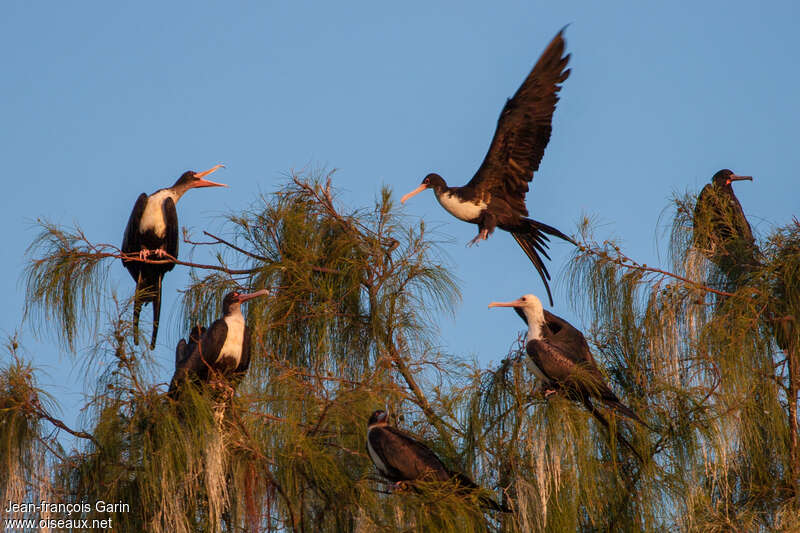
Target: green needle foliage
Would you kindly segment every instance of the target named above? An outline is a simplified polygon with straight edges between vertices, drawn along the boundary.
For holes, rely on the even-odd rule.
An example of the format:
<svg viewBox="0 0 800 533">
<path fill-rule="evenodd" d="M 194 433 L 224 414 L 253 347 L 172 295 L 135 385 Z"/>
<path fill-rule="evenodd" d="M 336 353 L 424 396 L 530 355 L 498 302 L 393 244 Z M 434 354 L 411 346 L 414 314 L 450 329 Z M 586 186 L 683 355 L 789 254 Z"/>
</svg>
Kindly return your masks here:
<svg viewBox="0 0 800 533">
<path fill-rule="evenodd" d="M 780 228 L 759 244 L 758 262 L 732 280 L 701 253 L 692 197 L 675 199 L 669 271 L 637 264 L 611 242 L 596 243 L 587 222 L 581 229 L 583 241 L 566 271 L 574 306 L 585 314 L 591 348 L 616 394 L 648 423 L 649 428 L 599 408 L 611 424 L 608 430 L 580 404 L 560 392 L 546 396 L 528 369 L 521 336 L 497 368 L 485 368 L 439 350 L 436 317 L 453 311 L 461 296 L 436 243 L 423 226 L 399 217 L 389 191 L 383 190 L 371 208 L 350 210 L 337 200 L 328 181 L 293 176 L 279 192 L 259 197 L 248 209 L 227 217 L 224 234 L 192 245 L 214 249 L 214 265 L 180 264 L 191 267 L 191 282 L 182 294 L 182 335 L 196 324 L 207 326 L 220 315 L 222 296 L 234 288 L 270 288 L 270 296 L 250 301 L 246 314 L 254 358 L 247 376 L 235 390 L 228 384 L 185 384 L 177 401 L 167 397 L 165 384 L 154 382 L 156 362 L 171 365 L 175 356 L 132 344 L 129 301 L 121 303 L 105 288 L 106 271 L 121 254 L 115 246 L 94 244 L 81 233 L 45 224 L 30 250 L 27 284 L 29 316 L 48 319 L 57 340 L 72 351 L 83 334 L 91 338 L 92 351 L 78 364 L 103 371 L 87 377 L 86 432 L 67 428 L 40 402 L 32 368 L 9 346 L 9 363 L 0 372 L 0 492 L 4 501 L 123 502 L 126 510 L 81 512 L 80 518 L 112 519 L 116 531 L 188 532 L 193 531 L 455 531 L 800 531 L 800 448 L 797 421 L 799 375 L 797 318 L 800 314 L 800 223 Z M 372 410 L 388 409 L 393 424 L 416 435 L 451 469 L 472 477 L 484 489 L 467 494 L 448 483 L 424 483 L 400 491 L 379 477 L 365 450 L 366 422 Z M 67 453 L 47 424 L 74 436 L 79 443 Z M 509 514 L 481 509 L 481 497 L 490 497 L 513 509 Z"/>
</svg>

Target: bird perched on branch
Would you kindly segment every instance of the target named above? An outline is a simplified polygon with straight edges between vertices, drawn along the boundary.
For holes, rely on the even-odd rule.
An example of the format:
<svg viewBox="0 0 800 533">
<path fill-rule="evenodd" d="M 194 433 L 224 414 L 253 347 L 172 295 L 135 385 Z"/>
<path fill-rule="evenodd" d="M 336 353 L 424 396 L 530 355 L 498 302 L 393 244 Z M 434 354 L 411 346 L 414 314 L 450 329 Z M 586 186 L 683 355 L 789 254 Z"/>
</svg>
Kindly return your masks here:
<svg viewBox="0 0 800 533">
<path fill-rule="evenodd" d="M 552 298 L 548 282 L 550 276 L 539 254 L 547 258 L 548 234 L 575 244 L 573 240 L 554 227 L 529 218 L 525 198 L 534 174 L 538 169 L 551 134 L 552 119 L 561 86 L 571 71 L 566 68 L 570 56 L 566 55 L 562 29 L 549 44 L 532 70 L 512 98 L 508 99 L 499 117 L 494 137 L 482 164 L 468 184 L 462 187 L 448 187 L 441 175 L 433 173 L 427 175 L 419 187 L 401 198 L 402 203 L 425 189 L 432 188 L 439 203 L 456 218 L 479 225 L 479 233 L 469 244 L 487 239 L 496 227 L 511 233 L 533 264 L 541 277 L 552 306 Z"/>
<path fill-rule="evenodd" d="M 417 481 L 440 482 L 453 482 L 460 492 L 472 492 L 480 490 L 480 487 L 464 474 L 448 470 L 437 456 L 425 445 L 410 435 L 388 424 L 386 411 L 377 410 L 369 417 L 366 443 L 368 454 L 382 476 L 400 486 L 405 483 L 412 484 Z M 487 496 L 483 495 L 478 498 L 482 506 L 488 509 L 510 513 L 510 509 Z"/>
<path fill-rule="evenodd" d="M 694 230 L 693 234 L 695 246 L 703 252 L 731 281 L 736 281 L 740 275 L 756 266 L 758 262 L 756 258 L 758 251 L 752 231 L 741 206 L 733 190 L 732 183 L 736 181 L 753 180 L 752 176 L 738 176 L 728 169 L 724 169 L 717 172 L 712 178 L 711 183 L 705 186 L 698 197 L 695 209 L 693 222 Z"/>
<path fill-rule="evenodd" d="M 645 422 L 632 410 L 623 404 L 607 384 L 592 355 L 587 342 L 582 333 L 566 321 L 555 315 L 544 310 L 540 299 L 531 293 L 510 302 L 491 302 L 488 307 L 512 307 L 528 326 L 525 344 L 532 372 L 544 383 L 546 397 L 562 389 L 570 399 L 582 402 L 587 409 L 604 427 L 609 428 L 608 421 L 592 402 L 593 398 L 599 400 L 611 409 L 649 428 Z M 625 444 L 641 459 L 640 455 L 627 441 L 623 436 L 619 434 L 619 439 Z"/>
<path fill-rule="evenodd" d="M 215 321 L 207 330 L 198 326 L 192 329 L 188 343 L 181 338 L 176 348 L 176 369 L 169 388 L 169 396 L 175 397 L 179 386 L 185 379 L 196 379 L 203 383 L 209 382 L 212 376 L 217 375 L 236 381 L 241 380 L 249 368 L 251 357 L 248 329 L 245 325 L 245 320 L 241 310 L 241 304 L 251 299 L 268 294 L 266 288 L 249 294 L 245 294 L 235 291 L 228 293 L 223 300 L 223 316 Z"/>
<path fill-rule="evenodd" d="M 178 259 L 179 227 L 175 203 L 191 188 L 228 186 L 223 184 L 203 179 L 223 166 L 217 165 L 206 171 L 198 173 L 191 171 L 184 172 L 173 186 L 159 190 L 150 195 L 143 193 L 137 199 L 124 232 L 122 250 L 123 254 L 138 255 L 138 259 L 122 259 L 123 264 L 136 283 L 136 292 L 134 298 L 134 343 L 138 345 L 138 325 L 140 312 L 143 304 L 150 302 L 153 307 L 153 328 L 150 348 L 154 349 L 157 336 L 160 313 L 162 284 L 163 276 L 174 268 L 175 264 L 170 262 L 153 264 L 142 261 L 149 259 L 162 259 L 168 256 Z"/>
</svg>

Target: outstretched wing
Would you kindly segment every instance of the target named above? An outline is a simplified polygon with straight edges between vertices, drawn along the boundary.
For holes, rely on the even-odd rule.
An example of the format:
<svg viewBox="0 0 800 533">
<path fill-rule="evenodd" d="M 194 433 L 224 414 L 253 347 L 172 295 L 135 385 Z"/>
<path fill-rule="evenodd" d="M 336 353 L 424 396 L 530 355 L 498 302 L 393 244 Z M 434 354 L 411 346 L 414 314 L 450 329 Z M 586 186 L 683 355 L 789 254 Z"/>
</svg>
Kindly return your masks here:
<svg viewBox="0 0 800 533">
<path fill-rule="evenodd" d="M 148 197 L 146 193 L 141 193 L 137 199 L 130 216 L 125 230 L 123 236 L 123 240 L 121 249 L 123 253 L 138 253 L 141 249 L 141 242 L 139 230 L 142 218 L 147 202 Z M 123 260 L 123 264 L 130 273 L 134 280 L 138 280 L 139 270 L 141 263 L 137 261 L 127 261 Z"/>
<path fill-rule="evenodd" d="M 533 173 L 537 171 L 550 137 L 552 128 L 552 118 L 558 99 L 558 92 L 571 71 L 566 68 L 570 55 L 564 55 L 565 45 L 562 29 L 549 44 L 528 76 L 512 98 L 507 101 L 499 117 L 496 131 L 485 159 L 468 186 L 473 186 L 480 194 L 501 195 L 519 216 L 528 216 L 525 199 Z"/>
</svg>

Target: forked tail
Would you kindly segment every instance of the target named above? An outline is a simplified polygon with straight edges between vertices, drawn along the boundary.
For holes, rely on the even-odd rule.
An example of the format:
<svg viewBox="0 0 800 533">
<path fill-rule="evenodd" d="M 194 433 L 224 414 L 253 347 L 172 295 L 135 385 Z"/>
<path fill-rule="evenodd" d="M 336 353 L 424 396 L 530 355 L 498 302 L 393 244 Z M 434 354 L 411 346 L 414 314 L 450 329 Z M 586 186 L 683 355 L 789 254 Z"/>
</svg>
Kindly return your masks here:
<svg viewBox="0 0 800 533">
<path fill-rule="evenodd" d="M 534 220 L 525 218 L 517 229 L 511 231 L 512 235 L 531 261 L 538 272 L 544 284 L 551 307 L 553 304 L 553 300 L 549 285 L 550 275 L 541 257 L 542 255 L 549 260 L 551 259 L 547 253 L 549 239 L 547 235 L 554 236 L 576 245 L 575 241 L 554 227 L 545 224 Z"/>
</svg>

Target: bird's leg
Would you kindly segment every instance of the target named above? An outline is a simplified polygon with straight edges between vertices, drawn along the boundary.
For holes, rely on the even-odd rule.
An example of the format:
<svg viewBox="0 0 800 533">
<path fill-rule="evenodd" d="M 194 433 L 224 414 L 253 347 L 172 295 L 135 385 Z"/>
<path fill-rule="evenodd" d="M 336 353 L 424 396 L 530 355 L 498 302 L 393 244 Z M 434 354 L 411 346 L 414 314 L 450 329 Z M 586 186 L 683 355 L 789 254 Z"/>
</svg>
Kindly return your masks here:
<svg viewBox="0 0 800 533">
<path fill-rule="evenodd" d="M 476 237 L 471 240 L 467 245 L 468 246 L 472 246 L 476 244 L 481 240 L 486 240 L 488 239 L 489 231 L 488 229 L 481 229 Z"/>
</svg>

